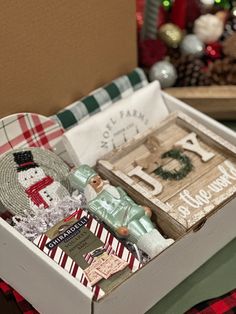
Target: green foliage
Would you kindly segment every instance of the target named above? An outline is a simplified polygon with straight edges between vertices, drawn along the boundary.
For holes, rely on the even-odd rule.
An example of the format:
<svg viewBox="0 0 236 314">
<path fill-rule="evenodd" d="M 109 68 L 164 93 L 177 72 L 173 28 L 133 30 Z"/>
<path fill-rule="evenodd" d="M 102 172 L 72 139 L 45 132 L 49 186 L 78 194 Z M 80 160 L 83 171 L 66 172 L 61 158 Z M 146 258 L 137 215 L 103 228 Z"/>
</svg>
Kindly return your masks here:
<svg viewBox="0 0 236 314">
<path fill-rule="evenodd" d="M 167 158 L 177 159 L 182 166 L 179 170 L 175 169 L 172 171 L 165 170 L 162 166 L 158 167 L 154 172 L 163 179 L 166 180 L 175 180 L 177 181 L 182 179 L 188 175 L 188 173 L 192 171 L 193 167 L 193 166 L 189 157 L 181 152 L 181 151 L 177 149 L 173 149 L 169 151 L 164 153 L 161 157 L 162 159 Z"/>
</svg>

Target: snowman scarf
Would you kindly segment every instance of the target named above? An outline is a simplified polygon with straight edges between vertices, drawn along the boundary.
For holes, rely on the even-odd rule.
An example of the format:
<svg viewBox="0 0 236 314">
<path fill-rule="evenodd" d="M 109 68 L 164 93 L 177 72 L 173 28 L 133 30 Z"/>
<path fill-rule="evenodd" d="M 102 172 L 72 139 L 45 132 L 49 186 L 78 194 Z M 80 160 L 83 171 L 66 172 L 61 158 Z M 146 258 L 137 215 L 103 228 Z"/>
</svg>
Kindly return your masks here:
<svg viewBox="0 0 236 314">
<path fill-rule="evenodd" d="M 41 180 L 37 182 L 31 186 L 27 189 L 24 191 L 26 192 L 28 196 L 37 207 L 39 207 L 43 204 L 44 208 L 48 208 L 49 206 L 42 196 L 40 195 L 40 191 L 54 182 L 53 178 L 49 177 L 51 176 L 46 176 Z"/>
</svg>

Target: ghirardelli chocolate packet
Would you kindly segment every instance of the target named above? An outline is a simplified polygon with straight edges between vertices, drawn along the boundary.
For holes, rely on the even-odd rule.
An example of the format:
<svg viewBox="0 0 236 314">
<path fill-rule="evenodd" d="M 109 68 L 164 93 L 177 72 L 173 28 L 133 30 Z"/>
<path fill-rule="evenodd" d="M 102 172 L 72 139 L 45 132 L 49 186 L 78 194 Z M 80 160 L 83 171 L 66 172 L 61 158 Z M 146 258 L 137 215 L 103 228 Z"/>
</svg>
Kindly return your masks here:
<svg viewBox="0 0 236 314">
<path fill-rule="evenodd" d="M 138 261 L 124 246 L 120 241 L 116 238 L 100 223 L 84 210 L 79 209 L 70 217 L 60 222 L 47 231 L 47 233 L 37 238 L 34 243 L 51 258 L 88 288 L 94 292 L 94 299 L 99 299 L 125 280 L 135 271 L 141 267 Z"/>
</svg>

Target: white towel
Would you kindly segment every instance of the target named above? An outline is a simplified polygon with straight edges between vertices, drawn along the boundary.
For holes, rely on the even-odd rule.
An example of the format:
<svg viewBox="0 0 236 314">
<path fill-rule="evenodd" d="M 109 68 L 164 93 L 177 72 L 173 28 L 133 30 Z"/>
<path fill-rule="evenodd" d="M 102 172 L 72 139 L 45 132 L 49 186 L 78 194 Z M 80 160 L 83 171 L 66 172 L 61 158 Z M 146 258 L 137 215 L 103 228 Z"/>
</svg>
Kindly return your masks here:
<svg viewBox="0 0 236 314">
<path fill-rule="evenodd" d="M 168 111 L 161 94 L 159 83 L 156 81 L 139 90 L 130 96 L 117 102 L 106 110 L 96 114 L 87 120 L 64 133 L 63 138 L 64 144 L 75 165 L 86 164 L 90 166 L 94 166 L 97 160 L 109 152 L 131 139 L 137 134 L 157 125 L 162 120 L 167 117 Z"/>
</svg>

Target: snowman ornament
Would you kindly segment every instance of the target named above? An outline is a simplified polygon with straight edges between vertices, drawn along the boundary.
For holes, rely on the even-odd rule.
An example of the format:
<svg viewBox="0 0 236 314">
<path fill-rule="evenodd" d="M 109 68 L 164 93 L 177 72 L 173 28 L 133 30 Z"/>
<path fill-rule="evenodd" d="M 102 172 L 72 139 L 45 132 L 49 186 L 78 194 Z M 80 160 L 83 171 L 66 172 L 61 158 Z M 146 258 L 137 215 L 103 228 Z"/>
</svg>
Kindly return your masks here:
<svg viewBox="0 0 236 314">
<path fill-rule="evenodd" d="M 14 160 L 17 165 L 17 172 L 18 180 L 27 195 L 29 202 L 30 208 L 34 211 L 42 207 L 47 208 L 63 199 L 65 196 L 70 195 L 66 188 L 56 181 L 50 176 L 46 175 L 43 169 L 34 161 L 33 156 L 31 151 L 24 151 L 20 152 L 14 153 Z"/>
</svg>

